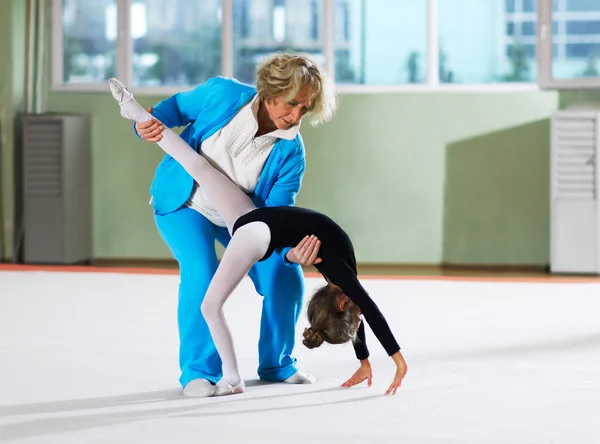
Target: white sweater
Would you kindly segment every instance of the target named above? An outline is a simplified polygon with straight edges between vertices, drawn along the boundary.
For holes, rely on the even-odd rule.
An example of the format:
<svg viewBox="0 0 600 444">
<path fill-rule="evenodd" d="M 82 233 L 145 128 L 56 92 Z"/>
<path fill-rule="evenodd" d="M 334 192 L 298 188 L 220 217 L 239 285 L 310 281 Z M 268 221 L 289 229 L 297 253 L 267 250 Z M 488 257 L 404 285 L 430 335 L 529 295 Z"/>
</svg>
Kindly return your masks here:
<svg viewBox="0 0 600 444">
<path fill-rule="evenodd" d="M 260 137 L 255 137 L 258 127 L 257 114 L 259 106 L 258 94 L 253 100 L 240 109 L 230 122 L 202 143 L 201 148 L 201 154 L 217 169 L 226 175 L 247 194 L 253 193 L 264 165 L 275 143 L 278 138 L 293 140 L 299 131 L 299 124 L 287 130 L 277 129 Z M 200 187 L 195 182 L 195 188 L 186 205 L 199 212 L 216 225 L 224 227 L 225 223 L 220 215 L 206 198 Z"/>
</svg>

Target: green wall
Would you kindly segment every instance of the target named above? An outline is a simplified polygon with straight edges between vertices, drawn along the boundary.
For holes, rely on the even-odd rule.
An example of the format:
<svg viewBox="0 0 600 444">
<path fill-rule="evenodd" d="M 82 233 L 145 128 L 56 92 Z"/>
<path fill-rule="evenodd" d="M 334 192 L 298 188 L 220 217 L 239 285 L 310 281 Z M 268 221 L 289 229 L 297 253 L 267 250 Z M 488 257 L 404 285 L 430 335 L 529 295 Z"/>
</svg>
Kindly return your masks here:
<svg viewBox="0 0 600 444">
<path fill-rule="evenodd" d="M 556 92 L 472 93 L 437 93 L 346 94 L 340 97 L 340 110 L 326 126 L 313 128 L 306 121 L 301 129 L 306 144 L 308 166 L 298 204 L 326 212 L 347 229 L 355 244 L 358 261 L 362 263 L 406 263 L 437 264 L 443 261 L 462 264 L 546 264 L 548 259 L 548 208 L 546 203 L 548 184 L 548 117 L 559 105 L 559 96 Z M 148 189 L 162 153 L 158 147 L 138 140 L 131 131 L 131 125 L 120 117 L 115 103 L 108 93 L 50 92 L 50 54 L 48 54 L 44 111 L 85 113 L 92 115 L 94 256 L 98 258 L 170 258 L 170 254 L 157 233 L 148 201 Z M 153 105 L 163 97 L 137 97 L 143 105 Z M 10 21 L 0 18 L 0 25 Z"/>
<path fill-rule="evenodd" d="M 529 192 L 536 199 L 547 184 L 547 161 L 538 165 L 536 190 L 522 190 L 517 183 L 508 180 L 496 194 L 497 200 L 481 193 L 472 207 L 465 208 L 456 197 L 445 193 L 446 181 L 465 174 L 478 163 L 472 155 L 463 156 L 460 162 L 452 161 L 453 142 L 475 138 L 467 150 L 489 154 L 491 145 L 496 152 L 490 159 L 509 159 L 517 148 L 533 142 L 538 153 L 547 151 L 548 138 L 538 126 L 518 147 L 510 129 L 544 119 L 558 106 L 556 93 L 412 93 L 343 95 L 340 99 L 340 108 L 334 119 L 325 126 L 314 128 L 305 123 L 302 132 L 307 149 L 307 170 L 298 204 L 326 212 L 345 227 L 355 242 L 358 260 L 363 263 L 438 263 L 447 258 L 457 263 L 488 262 L 503 259 L 490 250 L 487 254 L 475 254 L 443 239 L 464 236 L 463 228 L 483 214 L 502 210 L 502 196 Z M 93 116 L 94 250 L 98 258 L 164 258 L 170 255 L 156 232 L 148 202 L 148 188 L 162 153 L 158 148 L 136 139 L 131 131 L 131 126 L 120 117 L 116 105 L 108 94 L 93 93 L 85 94 L 55 92 L 48 95 L 47 110 L 88 113 Z M 489 220 L 484 234 L 488 245 L 505 246 L 506 235 L 498 235 L 503 220 Z M 547 238 L 538 236 L 530 241 L 530 248 L 538 252 L 534 260 L 542 264 L 547 261 Z M 547 207 L 541 206 L 531 216 L 531 225 L 547 224 Z M 144 106 L 157 103 L 160 97 L 138 97 Z M 511 260 L 530 262 L 530 256 L 515 254 Z M 522 166 L 514 164 L 516 173 Z"/>
<path fill-rule="evenodd" d="M 538 266 L 549 263 L 550 215 L 549 202 L 550 184 L 550 160 L 549 156 L 550 136 L 550 119 L 543 119 L 451 143 L 447 146 L 443 263 Z"/>
<path fill-rule="evenodd" d="M 561 91 L 559 97 L 559 106 L 561 110 L 572 106 L 584 106 L 589 105 L 597 107 L 600 106 L 600 90 L 595 89 L 589 90 L 571 90 Z"/>
<path fill-rule="evenodd" d="M 505 257 L 496 255 L 495 248 L 504 248 L 507 236 L 501 219 L 489 218 L 478 234 L 463 231 L 484 215 L 502 211 L 508 197 L 519 193 L 536 200 L 547 186 L 547 161 L 534 165 L 535 187 L 523 189 L 515 182 L 508 180 L 494 194 L 488 195 L 481 183 L 471 182 L 473 197 L 469 198 L 455 182 L 470 175 L 481 176 L 481 158 L 509 167 L 507 174 L 521 174 L 522 166 L 511 160 L 516 150 L 533 146 L 539 158 L 549 151 L 548 137 L 535 122 L 546 119 L 557 106 L 557 94 L 532 92 L 528 93 L 436 93 L 347 95 L 342 97 L 340 110 L 333 122 L 321 129 L 303 129 L 308 148 L 308 169 L 300 203 L 326 211 L 342 223 L 355 241 L 359 260 L 363 262 L 388 263 L 438 263 L 444 260 L 459 264 L 507 262 Z M 529 238 L 527 248 L 540 252 L 533 260 L 541 265 L 547 262 L 548 239 L 542 235 Z M 529 214 L 528 226 L 548 225 L 547 208 L 542 204 Z M 466 236 L 470 242 L 479 242 L 483 237 L 490 248 L 481 255 L 460 247 Z M 531 125 L 535 128 L 519 132 L 525 138 L 517 145 L 512 128 Z M 470 140 L 465 155 L 457 155 L 456 143 Z M 530 262 L 530 255 L 517 255 L 510 258 L 517 263 Z M 512 234 L 520 239 L 520 227 L 514 227 Z"/>
</svg>

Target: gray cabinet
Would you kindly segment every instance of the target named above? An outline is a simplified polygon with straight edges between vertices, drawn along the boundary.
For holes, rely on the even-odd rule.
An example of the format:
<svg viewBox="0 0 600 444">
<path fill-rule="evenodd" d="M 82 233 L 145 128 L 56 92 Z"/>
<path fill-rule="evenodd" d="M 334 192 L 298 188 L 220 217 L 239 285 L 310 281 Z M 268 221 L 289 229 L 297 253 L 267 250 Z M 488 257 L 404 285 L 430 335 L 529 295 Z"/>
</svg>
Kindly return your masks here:
<svg viewBox="0 0 600 444">
<path fill-rule="evenodd" d="M 82 115 L 49 114 L 25 115 L 23 122 L 23 164 L 23 259 L 24 263 L 49 264 L 72 264 L 89 262 L 92 258 L 92 211 L 91 126 L 89 116 Z"/>
</svg>

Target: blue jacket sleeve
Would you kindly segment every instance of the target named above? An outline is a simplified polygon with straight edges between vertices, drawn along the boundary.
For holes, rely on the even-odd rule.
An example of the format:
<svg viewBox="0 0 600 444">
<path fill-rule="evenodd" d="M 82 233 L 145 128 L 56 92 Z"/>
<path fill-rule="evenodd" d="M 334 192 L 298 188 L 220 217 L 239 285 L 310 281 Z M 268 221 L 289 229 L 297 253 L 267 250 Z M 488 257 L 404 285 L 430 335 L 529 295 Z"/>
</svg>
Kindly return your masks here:
<svg viewBox="0 0 600 444">
<path fill-rule="evenodd" d="M 299 149 L 289 156 L 284 163 L 265 201 L 265 206 L 271 207 L 278 206 L 294 206 L 296 197 L 300 189 L 305 169 L 305 161 L 304 148 L 301 138 Z M 298 266 L 299 264 L 293 263 L 287 260 L 286 255 L 291 248 L 287 247 L 276 250 L 281 256 L 285 265 L 290 266 Z"/>
<path fill-rule="evenodd" d="M 205 100 L 214 84 L 216 78 L 212 78 L 205 82 L 188 91 L 180 92 L 168 98 L 161 101 L 154 106 L 152 115 L 167 127 L 171 128 L 185 126 L 195 121 L 203 109 Z M 135 134 L 139 137 L 134 122 L 133 126 Z"/>
</svg>

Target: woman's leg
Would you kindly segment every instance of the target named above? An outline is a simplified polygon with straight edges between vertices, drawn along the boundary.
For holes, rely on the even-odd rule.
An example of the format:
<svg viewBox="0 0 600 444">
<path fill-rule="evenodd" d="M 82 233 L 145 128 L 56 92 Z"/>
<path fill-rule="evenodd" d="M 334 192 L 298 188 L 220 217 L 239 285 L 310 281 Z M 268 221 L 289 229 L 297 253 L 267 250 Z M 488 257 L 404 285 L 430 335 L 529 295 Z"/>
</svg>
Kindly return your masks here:
<svg viewBox="0 0 600 444">
<path fill-rule="evenodd" d="M 216 169 L 202 156 L 196 152 L 178 135 L 169 128 L 165 128 L 162 140 L 157 143 L 163 150 L 181 164 L 200 186 L 211 203 L 223 218 L 231 234 L 233 226 L 237 219 L 255 208 L 252 200 L 226 176 Z M 136 102 L 132 95 L 121 82 L 116 79 L 109 79 L 110 90 L 121 107 L 121 115 L 125 118 L 139 122 L 147 121 L 152 119 L 152 115 Z"/>
<path fill-rule="evenodd" d="M 223 306 L 230 295 L 253 265 L 265 255 L 270 242 L 270 230 L 264 222 L 253 222 L 239 228 L 233 236 L 224 253 L 217 270 L 210 284 L 203 303 L 201 309 L 208 325 L 216 347 L 222 361 L 223 377 L 217 384 L 215 394 L 217 396 L 244 392 L 244 383 L 240 376 L 232 338 L 227 324 L 223 314 Z"/>
<path fill-rule="evenodd" d="M 213 396 L 214 388 L 210 383 L 216 384 L 222 378 L 222 363 L 206 321 L 200 309 L 213 276 L 217 269 L 218 263 L 215 247 L 215 239 L 217 228 L 197 211 L 184 206 L 177 211 L 163 215 L 155 215 L 155 223 L 162 238 L 179 264 L 179 285 L 177 309 L 177 319 L 180 343 L 179 358 L 181 372 L 180 381 L 186 396 Z"/>
</svg>

